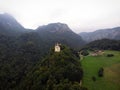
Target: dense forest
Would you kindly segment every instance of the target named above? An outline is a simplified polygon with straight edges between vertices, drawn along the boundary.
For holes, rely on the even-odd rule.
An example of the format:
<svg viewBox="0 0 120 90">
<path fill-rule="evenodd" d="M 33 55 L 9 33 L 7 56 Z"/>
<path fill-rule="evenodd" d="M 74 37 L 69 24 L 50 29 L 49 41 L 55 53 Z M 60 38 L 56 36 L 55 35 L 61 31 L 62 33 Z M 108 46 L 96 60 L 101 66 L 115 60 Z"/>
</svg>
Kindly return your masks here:
<svg viewBox="0 0 120 90">
<path fill-rule="evenodd" d="M 79 58 L 74 51 L 69 48 L 65 46 L 61 46 L 61 51 L 59 52 L 54 52 L 54 48 L 52 48 L 49 54 L 39 63 L 31 70 L 23 80 L 20 87 L 20 90 L 67 90 L 84 90 L 87 88 L 84 88 L 80 87 L 80 80 L 81 80 L 83 76 L 83 72 L 81 67 Z"/>
<path fill-rule="evenodd" d="M 23 77 L 24 76 L 25 76 L 34 65 L 35 64 L 39 61 L 40 61 L 43 56 L 44 55 L 45 55 L 46 50 L 42 50 L 42 46 L 41 48 L 38 47 L 40 46 L 36 44 L 31 41 L 27 40 L 26 42 L 21 42 L 20 44 L 14 40 L 16 39 L 11 37 L 10 37 L 2 35 L 1 34 L 0 43 L 1 41 L 0 46 L 0 87 L 1 85 L 0 90 L 10 90 L 11 87 L 11 90 L 13 90 L 14 87 L 18 87 L 17 86 L 20 82 Z"/>
<path fill-rule="evenodd" d="M 4 39 L 2 35 L 2 39 L 1 42 L 7 42 L 5 43 L 0 43 L 0 51 L 1 49 L 0 56 L 1 56 L 0 59 L 0 90 L 40 90 L 38 89 L 45 90 L 65 90 L 67 87 L 67 90 L 75 90 L 75 89 L 79 90 L 83 90 L 87 88 L 84 88 L 80 87 L 80 80 L 82 79 L 83 73 L 81 66 L 80 67 L 79 57 L 76 51 L 73 50 L 65 46 L 61 46 L 61 50 L 63 50 L 59 53 L 55 53 L 53 48 L 47 53 L 41 48 L 37 48 L 40 47 L 33 44 L 35 43 L 30 42 L 30 41 L 20 46 L 20 45 L 16 47 L 14 44 L 10 44 L 9 46 L 10 41 L 12 43 L 11 39 L 8 37 L 4 37 Z M 42 50 L 42 54 L 41 52 Z"/>
<path fill-rule="evenodd" d="M 100 40 L 96 40 L 92 42 L 89 43 L 82 48 L 83 49 L 92 49 L 90 50 L 95 49 L 108 50 L 116 50 L 120 51 L 120 40 L 114 40 L 106 39 L 102 39 Z"/>
</svg>

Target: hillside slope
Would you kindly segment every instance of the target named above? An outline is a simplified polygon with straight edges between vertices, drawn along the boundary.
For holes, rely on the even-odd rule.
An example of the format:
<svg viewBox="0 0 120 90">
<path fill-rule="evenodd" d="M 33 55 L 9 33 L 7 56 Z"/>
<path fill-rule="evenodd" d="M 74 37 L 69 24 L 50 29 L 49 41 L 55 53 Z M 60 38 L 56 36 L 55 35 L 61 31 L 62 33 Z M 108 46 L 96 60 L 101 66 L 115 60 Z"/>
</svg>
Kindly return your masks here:
<svg viewBox="0 0 120 90">
<path fill-rule="evenodd" d="M 21 34 L 22 33 L 26 31 L 24 27 L 16 21 L 16 19 L 10 15 L 6 13 L 2 14 L 0 14 L 0 34 L 3 34 L 9 36 L 16 36 Z"/>
<path fill-rule="evenodd" d="M 96 49 L 109 50 L 116 50 L 120 51 L 120 40 L 114 40 L 106 39 L 102 39 L 100 40 L 96 40 L 89 43 L 82 48 L 85 49 Z"/>
<path fill-rule="evenodd" d="M 44 41 L 48 41 L 50 43 L 54 43 L 58 42 L 69 45 L 70 46 L 73 48 L 79 48 L 85 44 L 85 43 L 80 36 L 73 32 L 66 24 L 58 23 L 52 23 L 44 26 L 42 26 L 38 28 L 37 27 L 37 31 L 36 29 L 37 33 L 39 33 L 41 37 Z"/>
<path fill-rule="evenodd" d="M 69 48 L 65 46 L 61 46 L 61 51 L 59 52 L 54 52 L 54 48 L 52 49 L 48 56 L 45 57 L 42 61 L 42 62 L 37 64 L 35 68 L 28 73 L 27 78 L 26 76 L 24 81 L 22 82 L 20 90 L 51 90 L 66 90 L 64 89 L 71 90 L 82 90 L 82 89 L 79 84 L 80 80 L 82 79 L 83 73 L 83 72 L 80 65 L 79 58 L 77 58 L 75 54 Z"/>
</svg>

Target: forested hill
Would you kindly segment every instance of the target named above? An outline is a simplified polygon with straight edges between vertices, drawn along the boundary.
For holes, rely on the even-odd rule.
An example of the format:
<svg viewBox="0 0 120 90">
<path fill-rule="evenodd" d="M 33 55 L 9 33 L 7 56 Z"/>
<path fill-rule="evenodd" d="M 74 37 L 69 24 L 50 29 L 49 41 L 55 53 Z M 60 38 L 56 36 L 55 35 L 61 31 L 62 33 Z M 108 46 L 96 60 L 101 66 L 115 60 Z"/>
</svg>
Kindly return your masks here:
<svg viewBox="0 0 120 90">
<path fill-rule="evenodd" d="M 87 44 L 88 45 L 85 45 L 83 49 L 96 49 L 109 50 L 119 50 L 120 52 L 120 40 L 113 40 L 107 39 L 103 39 L 101 40 L 96 40 Z"/>
<path fill-rule="evenodd" d="M 81 90 L 85 89 L 79 86 L 81 85 L 79 83 L 83 76 L 83 72 L 80 65 L 79 57 L 76 56 L 78 56 L 74 51 L 67 47 L 62 45 L 61 47 L 61 51 L 59 52 L 54 52 L 54 48 L 50 51 L 49 55 L 46 56 L 42 61 L 42 62 L 37 64 L 27 75 L 23 80 L 20 87 L 20 90 L 66 90 Z"/>
</svg>

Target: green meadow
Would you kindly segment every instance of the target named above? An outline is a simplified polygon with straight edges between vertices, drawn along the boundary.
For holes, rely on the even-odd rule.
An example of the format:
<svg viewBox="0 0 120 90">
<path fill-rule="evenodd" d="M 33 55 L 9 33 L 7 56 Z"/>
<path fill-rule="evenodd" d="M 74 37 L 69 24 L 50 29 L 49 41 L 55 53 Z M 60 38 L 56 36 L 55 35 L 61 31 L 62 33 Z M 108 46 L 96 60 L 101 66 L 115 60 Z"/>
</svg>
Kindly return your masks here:
<svg viewBox="0 0 120 90">
<path fill-rule="evenodd" d="M 88 90 L 120 90 L 120 52 L 118 51 L 104 51 L 104 54 L 100 56 L 85 56 L 82 61 L 81 61 L 84 72 L 84 76 L 83 78 L 82 85 L 88 88 Z M 99 68 L 100 68 L 103 67 L 104 69 L 104 76 L 102 77 L 98 77 L 98 72 Z M 112 57 L 107 57 L 107 54 L 114 54 L 114 56 Z M 93 75 L 96 79 L 96 81 L 93 81 L 92 79 Z"/>
</svg>

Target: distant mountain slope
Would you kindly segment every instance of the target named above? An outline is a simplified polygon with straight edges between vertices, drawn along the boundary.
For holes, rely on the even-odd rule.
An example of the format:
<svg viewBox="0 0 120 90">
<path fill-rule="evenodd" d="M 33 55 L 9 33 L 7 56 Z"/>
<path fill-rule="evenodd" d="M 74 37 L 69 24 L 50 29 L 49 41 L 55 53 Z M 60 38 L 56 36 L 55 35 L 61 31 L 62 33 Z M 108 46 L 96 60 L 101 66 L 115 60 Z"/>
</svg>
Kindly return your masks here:
<svg viewBox="0 0 120 90">
<path fill-rule="evenodd" d="M 32 37 L 35 39 L 35 37 L 40 37 L 43 41 L 49 45 L 53 45 L 54 44 L 57 42 L 63 43 L 75 48 L 78 48 L 84 45 L 85 43 L 80 36 L 72 31 L 66 24 L 58 23 L 53 23 L 43 26 L 39 27 L 35 30 L 34 31 L 30 29 L 26 29 L 15 20 L 15 18 L 10 15 L 6 13 L 2 14 L 0 14 L 0 35 L 15 36 L 19 36 L 25 33 L 29 33 L 29 31 L 31 36 L 32 34 L 30 33 L 38 33 L 37 36 Z M 23 36 L 28 35 L 30 34 L 26 34 Z"/>
<path fill-rule="evenodd" d="M 54 43 L 58 42 L 63 43 L 75 48 L 78 48 L 84 45 L 85 43 L 80 36 L 73 32 L 66 24 L 58 23 L 52 23 L 44 26 L 40 26 L 42 27 L 37 28 L 36 32 L 40 34 L 41 38 L 44 39 L 44 40 L 49 42 L 50 43 Z"/>
<path fill-rule="evenodd" d="M 26 31 L 25 28 L 16 21 L 15 18 L 10 15 L 6 13 L 2 14 L 0 14 L 0 34 L 9 35 L 7 36 L 12 36 L 17 35 L 25 31 Z"/>
<path fill-rule="evenodd" d="M 109 29 L 105 29 L 99 30 L 92 32 L 84 32 L 79 34 L 83 39 L 84 40 L 88 42 L 95 41 L 93 40 L 105 39 L 103 38 L 109 39 L 120 40 L 120 27 L 116 27 L 116 28 Z"/>
</svg>

